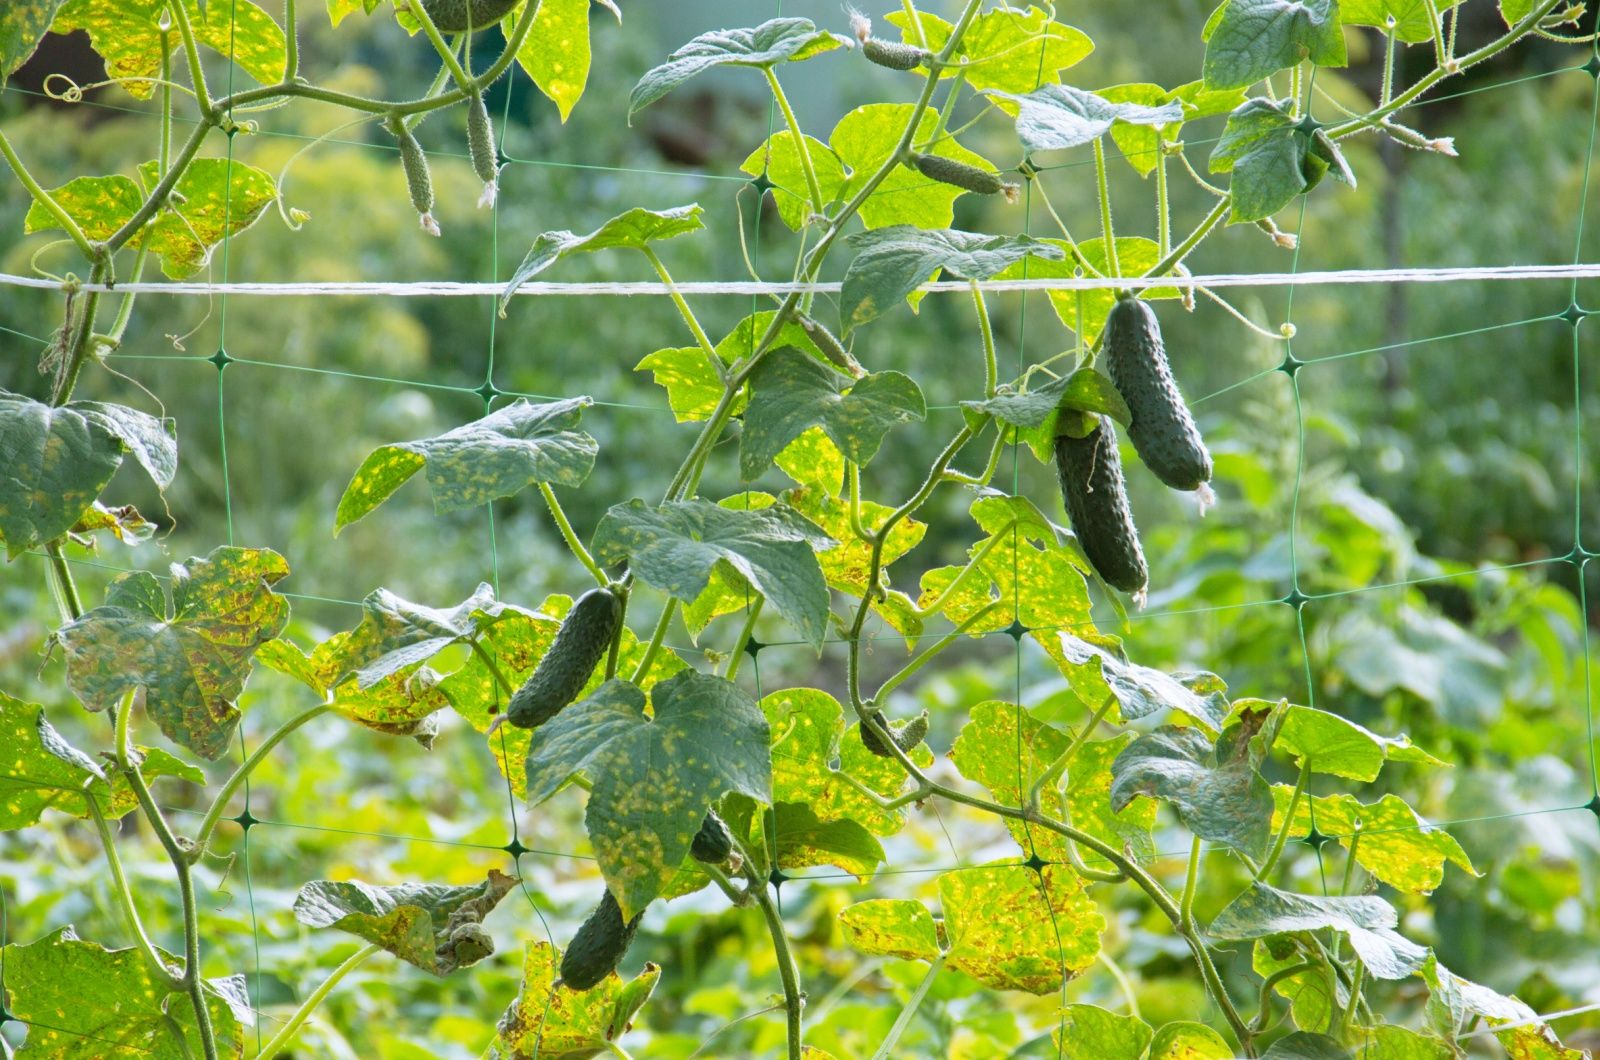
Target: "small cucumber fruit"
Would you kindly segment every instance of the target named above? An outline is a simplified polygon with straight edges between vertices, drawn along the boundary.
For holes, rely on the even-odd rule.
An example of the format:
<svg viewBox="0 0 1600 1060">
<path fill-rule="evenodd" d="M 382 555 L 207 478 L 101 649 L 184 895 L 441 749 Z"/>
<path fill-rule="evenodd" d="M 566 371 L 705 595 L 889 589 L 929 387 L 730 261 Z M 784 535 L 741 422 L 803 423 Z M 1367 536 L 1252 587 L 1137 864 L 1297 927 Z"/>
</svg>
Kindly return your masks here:
<svg viewBox="0 0 1600 1060">
<path fill-rule="evenodd" d="M 1129 506 L 1114 427 L 1108 417 L 1100 416 L 1096 425 L 1087 437 L 1077 438 L 1063 432 L 1054 440 L 1054 455 L 1060 486 L 1070 522 L 1083 550 L 1096 572 L 1111 586 L 1134 595 L 1144 592 L 1148 579 L 1148 570 Z"/>
<path fill-rule="evenodd" d="M 626 922 L 615 899 L 608 888 L 597 907 L 577 931 L 563 955 L 560 967 L 562 986 L 575 991 L 586 991 L 597 985 L 616 968 L 631 944 L 643 915 L 642 911 Z"/>
<path fill-rule="evenodd" d="M 1134 297 L 1124 297 L 1110 310 L 1103 334 L 1101 350 L 1107 373 L 1132 414 L 1128 434 L 1143 463 L 1167 486 L 1182 491 L 1196 491 L 1211 479 L 1213 468 L 1211 457 L 1172 376 L 1156 315 L 1148 303 Z"/>
<path fill-rule="evenodd" d="M 505 718 L 511 724 L 525 728 L 533 728 L 546 722 L 575 699 L 608 649 L 621 620 L 622 610 L 620 599 L 608 589 L 595 588 L 576 601 L 562 623 L 552 644 L 531 675 L 512 697 Z"/>
</svg>

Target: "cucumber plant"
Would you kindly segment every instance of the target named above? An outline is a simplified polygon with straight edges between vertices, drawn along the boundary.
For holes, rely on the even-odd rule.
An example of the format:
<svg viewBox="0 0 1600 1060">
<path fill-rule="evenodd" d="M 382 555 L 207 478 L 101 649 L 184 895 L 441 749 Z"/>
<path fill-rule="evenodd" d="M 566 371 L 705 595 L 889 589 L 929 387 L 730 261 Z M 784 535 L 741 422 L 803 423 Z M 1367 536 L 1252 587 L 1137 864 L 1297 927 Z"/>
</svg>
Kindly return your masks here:
<svg viewBox="0 0 1600 1060">
<path fill-rule="evenodd" d="M 41 180 L 0 129 L 0 154 L 32 199 L 26 230 L 64 232 L 87 282 L 68 274 L 40 397 L 0 392 L 0 429 L 12 466 L 0 486 L 0 529 L 10 558 L 42 551 L 62 618 L 51 638 L 77 701 L 112 718 L 111 746 L 98 758 L 72 747 L 30 699 L 0 696 L 7 740 L 0 825 L 30 828 L 48 809 L 88 818 L 100 840 L 131 950 L 111 950 L 71 929 L 4 946 L 3 1014 L 28 1028 L 20 1056 L 70 1056 L 109 1028 L 119 1049 L 211 1059 L 245 1054 L 253 997 L 242 975 L 208 979 L 194 874 L 240 787 L 297 729 L 324 714 L 430 746 L 453 711 L 530 803 L 579 798 L 603 884 L 598 907 L 563 947 L 526 942 L 521 991 L 486 1032 L 496 1056 L 615 1054 L 663 971 L 616 974 L 651 904 L 711 888 L 767 932 L 780 985 L 785 1055 L 828 1055 L 806 1042 L 806 1000 L 849 985 L 798 950 L 777 889 L 795 871 L 827 864 L 867 877 L 888 857 L 881 841 L 942 802 L 991 818 L 1018 841 L 1012 856 L 939 876 L 935 912 L 912 885 L 841 909 L 842 940 L 861 954 L 928 966 L 871 1055 L 906 1055 L 902 1040 L 941 974 L 960 974 L 989 990 L 1064 998 L 1025 1015 L 1061 1055 L 1160 1060 L 1189 1056 L 1450 1056 L 1467 1027 L 1483 1021 L 1515 1055 L 1570 1055 L 1525 1004 L 1458 977 L 1399 929 L 1398 909 L 1364 887 L 1384 882 L 1418 909 L 1450 861 L 1471 872 L 1465 851 L 1394 796 L 1315 795 L 1309 783 L 1371 783 L 1387 763 L 1442 764 L 1409 742 L 1305 705 L 1229 697 L 1222 677 L 1141 667 L 1094 625 L 1091 603 L 1144 592 L 1150 577 L 1122 480 L 1119 425 L 1151 471 L 1176 490 L 1203 490 L 1212 462 L 1173 379 L 1150 300 L 1193 296 L 1184 262 L 1228 221 L 1288 242 L 1271 218 L 1326 178 L 1355 184 L 1340 144 L 1361 135 L 1454 154 L 1393 117 L 1446 79 L 1576 17 L 1562 0 L 1501 0 L 1504 30 L 1475 51 L 1456 53 L 1458 5 L 1225 0 L 1202 28 L 1203 81 L 1079 88 L 1067 74 L 1094 45 L 1049 9 L 960 0 L 945 18 L 908 0 L 882 18 L 901 39 L 879 38 L 859 12 L 836 32 L 795 16 L 699 35 L 642 76 L 627 97 L 630 118 L 713 66 L 763 80 L 783 124 L 745 160 L 796 237 L 793 283 L 715 344 L 665 267 L 665 242 L 704 229 L 699 205 L 638 205 L 588 233 L 539 233 L 498 301 L 510 313 L 521 285 L 579 253 L 634 252 L 665 284 L 693 345 L 642 353 L 678 420 L 699 425 L 674 474 L 650 497 L 618 497 L 586 538 L 567 516 L 555 489 L 581 489 L 600 455 L 582 424 L 590 399 L 511 403 L 443 435 L 380 446 L 357 469 L 333 515 L 335 531 L 367 516 L 424 468 L 439 512 L 468 509 L 536 487 L 588 593 L 529 604 L 500 600 L 487 584 L 448 609 L 373 591 L 357 626 L 309 648 L 287 639 L 286 560 L 268 549 L 226 546 L 174 566 L 169 586 L 143 570 L 116 579 L 99 605 L 81 599 L 69 559 L 93 535 L 135 538 L 148 523 L 99 499 L 127 456 L 164 489 L 179 471 L 173 423 L 127 406 L 75 399 L 77 385 L 134 326 L 137 295 L 112 288 L 158 259 L 169 278 L 190 277 L 278 199 L 270 173 L 202 152 L 251 130 L 256 109 L 318 101 L 386 126 L 424 231 L 441 234 L 428 162 L 414 127 L 438 111 L 464 105 L 470 158 L 492 204 L 499 165 L 483 93 L 518 63 L 566 114 L 587 80 L 587 3 L 434 0 L 396 5 L 400 24 L 438 55 L 438 77 L 421 96 L 379 100 L 316 84 L 300 67 L 296 0 L 276 19 L 247 0 L 141 5 L 75 0 L 17 6 L 0 15 L 0 78 L 16 70 L 46 31 L 86 29 L 118 85 L 159 105 L 161 141 L 139 173 Z M 257 1051 L 276 1056 L 348 971 L 381 950 L 441 977 L 488 959 L 514 926 L 486 920 L 519 881 L 494 869 L 469 886 L 307 881 L 293 905 L 300 922 L 365 940 Z M 934 275 L 969 283 L 977 357 L 936 369 L 971 377 L 960 424 L 908 497 L 871 500 L 869 469 L 893 431 L 929 412 L 916 379 L 875 365 L 859 330 L 885 322 Z M 958 642 L 1004 632 L 1036 644 L 1060 670 L 1080 714 L 999 702 L 970 703 L 952 746 L 935 748 L 928 714 L 890 722 L 891 695 Z M 1105 913 L 1114 907 L 1165 925 L 1216 1019 L 1159 1024 L 1063 997 L 1064 986 L 1120 945 Z M 257 665 L 303 682 L 313 704 L 280 725 L 226 779 L 195 827 L 181 833 L 150 793 L 153 779 L 205 780 L 185 755 L 219 759 L 240 726 L 240 695 Z M 1051 152 L 1092 151 L 1099 236 L 1081 241 L 1051 205 L 1059 238 L 952 229 L 962 194 L 1048 200 Z M 1100 288 L 1052 301 L 1076 343 L 1063 357 L 1003 379 L 984 280 L 1092 276 Z M 823 139 L 806 134 L 781 85 L 790 63 L 876 63 L 911 102 L 862 102 Z M 1435 67 L 1404 85 L 1389 61 L 1376 104 L 1329 118 L 1313 91 L 1316 70 L 1344 64 L 1347 32 L 1433 45 Z M 821 688 L 751 689 L 739 672 L 763 623 L 844 657 L 843 701 Z M 964 489 L 983 534 L 960 563 L 925 570 L 914 598 L 890 570 L 921 542 L 933 498 Z M 117 818 L 138 812 L 171 862 L 172 894 L 134 893 L 122 866 Z M 1151 237 L 1114 231 L 1106 137 L 1141 175 L 1154 175 Z M 991 487 L 1010 451 L 1029 452 L 1058 473 L 1070 535 L 1052 520 L 1055 496 L 1008 496 Z M 1342 847 L 1344 882 L 1335 894 L 1294 890 L 1292 839 Z M 916 652 L 873 688 L 862 658 L 875 619 Z M 1215 200 L 1184 237 L 1173 239 L 1168 179 L 1189 176 Z M 1195 909 L 1204 851 L 1222 850 L 1239 885 L 1221 909 Z M 1226 116 L 1208 165 L 1229 184 L 1215 188 L 1187 163 L 1186 122 Z M 742 493 L 704 497 L 707 465 L 736 422 Z M 140 909 L 165 899 L 182 911 L 181 955 L 153 942 Z M 680 626 L 695 638 L 734 614 L 726 649 L 692 661 L 667 643 Z M 220 48 L 259 84 L 217 95 L 199 53 Z M 1158 805 L 1193 837 L 1186 866 L 1154 856 Z M 848 247 L 836 326 L 814 292 L 827 264 Z M 480 73 L 462 59 L 467 37 L 493 23 L 504 39 Z M 980 121 L 1006 156 L 998 164 L 965 145 Z M 133 742 L 141 713 L 179 752 Z M 334 22 L 378 3 L 329 0 Z M 1272 758 L 1298 774 L 1293 786 L 1264 778 Z"/>
</svg>

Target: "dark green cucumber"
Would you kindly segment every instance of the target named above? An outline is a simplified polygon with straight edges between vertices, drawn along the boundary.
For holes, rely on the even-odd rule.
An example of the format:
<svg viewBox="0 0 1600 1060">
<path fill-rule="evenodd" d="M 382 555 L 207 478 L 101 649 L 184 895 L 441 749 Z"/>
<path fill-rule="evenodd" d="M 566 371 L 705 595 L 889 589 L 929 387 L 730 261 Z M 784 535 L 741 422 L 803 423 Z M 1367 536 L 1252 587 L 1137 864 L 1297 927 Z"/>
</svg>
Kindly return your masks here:
<svg viewBox="0 0 1600 1060">
<path fill-rule="evenodd" d="M 861 42 L 863 53 L 867 59 L 877 65 L 891 69 L 903 71 L 913 70 L 930 62 L 932 58 L 931 53 L 925 49 L 904 43 L 890 41 L 875 37 L 869 37 Z"/>
<path fill-rule="evenodd" d="M 726 862 L 733 852 L 733 837 L 725 822 L 714 810 L 708 810 L 697 833 L 694 837 L 690 849 L 690 854 L 696 860 L 704 863 L 719 864 Z"/>
<path fill-rule="evenodd" d="M 1196 491 L 1212 477 L 1213 461 L 1173 378 L 1156 316 L 1149 304 L 1132 296 L 1120 299 L 1107 317 L 1100 354 L 1107 372 L 1132 414 L 1128 434 L 1143 463 L 1164 483 L 1175 490 Z"/>
<path fill-rule="evenodd" d="M 597 588 L 585 594 L 575 603 L 562 623 L 552 644 L 531 675 L 512 697 L 507 710 L 507 722 L 524 728 L 533 728 L 546 722 L 575 699 L 608 649 L 620 623 L 622 612 L 620 599 L 609 590 Z"/>
<path fill-rule="evenodd" d="M 631 944 L 643 915 L 642 911 L 625 923 L 618 904 L 608 888 L 591 915 L 580 927 L 565 951 L 560 967 L 560 975 L 563 986 L 574 991 L 586 991 L 597 985 L 616 968 Z"/>
<path fill-rule="evenodd" d="M 925 177 L 979 194 L 994 194 L 1005 193 L 1009 196 L 1015 193 L 1016 185 L 1004 182 L 998 174 L 958 160 L 938 155 L 918 153 L 913 156 L 912 165 Z"/>
<path fill-rule="evenodd" d="M 470 30 L 477 31 L 497 23 L 514 9 L 521 0 L 420 0 L 420 6 L 425 10 L 437 29 L 446 33 L 455 33 Z"/>
<path fill-rule="evenodd" d="M 924 710 L 918 715 L 901 724 L 890 724 L 881 711 L 874 712 L 873 719 L 886 729 L 895 746 L 903 752 L 909 752 L 925 739 L 929 725 L 928 713 Z M 860 726 L 860 736 L 864 745 L 874 755 L 887 758 L 895 757 L 889 747 L 871 726 L 864 724 Z"/>
<path fill-rule="evenodd" d="M 496 197 L 498 165 L 493 139 L 493 127 L 483 98 L 480 93 L 468 101 L 467 122 L 469 154 L 475 172 L 484 185 L 484 190 L 479 206 L 492 206 Z"/>
<path fill-rule="evenodd" d="M 388 123 L 389 130 L 397 138 L 400 156 L 410 199 L 419 216 L 421 227 L 428 233 L 436 236 L 440 234 L 439 228 L 432 214 L 434 195 L 429 165 L 426 156 L 419 143 L 402 119 L 394 119 Z"/>
<path fill-rule="evenodd" d="M 1054 453 L 1059 482 L 1070 522 L 1083 550 L 1094 570 L 1111 586 L 1134 595 L 1143 592 L 1148 580 L 1148 571 L 1127 498 L 1114 426 L 1107 417 L 1100 416 L 1093 432 L 1081 439 L 1062 432 L 1055 438 Z"/>
</svg>

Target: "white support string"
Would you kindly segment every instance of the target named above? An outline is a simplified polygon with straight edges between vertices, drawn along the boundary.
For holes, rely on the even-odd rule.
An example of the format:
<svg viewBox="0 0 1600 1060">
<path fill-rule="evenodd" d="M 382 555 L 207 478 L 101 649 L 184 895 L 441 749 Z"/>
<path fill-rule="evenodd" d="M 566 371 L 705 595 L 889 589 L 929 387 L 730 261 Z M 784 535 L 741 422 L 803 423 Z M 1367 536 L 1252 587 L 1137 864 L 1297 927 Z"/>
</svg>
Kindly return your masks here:
<svg viewBox="0 0 1600 1060">
<path fill-rule="evenodd" d="M 1600 278 L 1600 263 L 1338 270 L 1291 273 L 1231 273 L 1153 277 L 1061 277 L 978 281 L 978 287 L 986 292 L 1130 289 L 1181 286 L 1187 288 L 1272 287 L 1593 279 Z M 431 281 L 409 282 L 239 282 L 219 283 L 183 281 L 77 285 L 79 290 L 139 294 L 175 295 L 405 297 L 498 297 L 505 285 L 496 283 Z M 671 292 L 663 282 L 526 282 L 516 295 L 549 297 L 665 295 Z M 840 283 L 797 284 L 793 283 L 690 281 L 675 284 L 676 292 L 687 295 L 785 296 L 796 291 L 837 295 Z M 65 286 L 60 280 L 0 273 L 0 286 L 59 290 Z M 925 283 L 920 289 L 927 292 L 966 292 L 970 282 L 957 280 Z"/>
</svg>

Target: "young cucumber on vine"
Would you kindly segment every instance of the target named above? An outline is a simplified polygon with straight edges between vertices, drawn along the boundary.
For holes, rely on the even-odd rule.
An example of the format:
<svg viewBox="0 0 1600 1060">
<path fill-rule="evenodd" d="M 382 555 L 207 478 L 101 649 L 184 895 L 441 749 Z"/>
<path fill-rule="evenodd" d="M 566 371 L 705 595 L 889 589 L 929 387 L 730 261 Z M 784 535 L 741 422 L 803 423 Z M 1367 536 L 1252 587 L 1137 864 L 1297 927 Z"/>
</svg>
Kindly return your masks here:
<svg viewBox="0 0 1600 1060">
<path fill-rule="evenodd" d="M 530 729 L 544 724 L 572 702 L 583 688 L 618 634 L 623 612 L 621 599 L 610 588 L 596 588 L 588 591 L 575 602 L 558 629 L 555 639 L 530 676 L 514 693 L 503 716 L 504 721 L 521 728 Z"/>
</svg>

